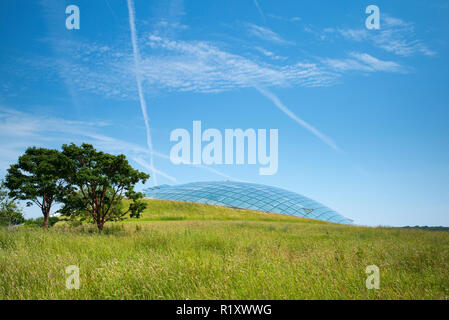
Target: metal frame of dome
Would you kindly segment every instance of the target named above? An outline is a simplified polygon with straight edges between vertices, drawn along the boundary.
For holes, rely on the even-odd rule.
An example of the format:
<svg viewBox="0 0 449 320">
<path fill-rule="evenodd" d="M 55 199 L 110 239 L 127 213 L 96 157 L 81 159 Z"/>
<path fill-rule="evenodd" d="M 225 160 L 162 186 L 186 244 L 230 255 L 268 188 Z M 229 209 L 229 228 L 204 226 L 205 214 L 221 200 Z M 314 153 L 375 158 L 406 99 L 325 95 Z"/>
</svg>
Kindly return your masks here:
<svg viewBox="0 0 449 320">
<path fill-rule="evenodd" d="M 218 181 L 214 182 L 198 182 L 172 186 L 164 185 L 149 188 L 144 191 L 147 197 L 156 199 L 167 200 L 191 202 L 215 205 L 283 214 L 319 220 L 343 224 L 352 224 L 352 220 L 343 216 L 331 209 L 313 200 L 296 193 L 285 190 L 280 188 L 257 184 L 227 181 Z"/>
</svg>

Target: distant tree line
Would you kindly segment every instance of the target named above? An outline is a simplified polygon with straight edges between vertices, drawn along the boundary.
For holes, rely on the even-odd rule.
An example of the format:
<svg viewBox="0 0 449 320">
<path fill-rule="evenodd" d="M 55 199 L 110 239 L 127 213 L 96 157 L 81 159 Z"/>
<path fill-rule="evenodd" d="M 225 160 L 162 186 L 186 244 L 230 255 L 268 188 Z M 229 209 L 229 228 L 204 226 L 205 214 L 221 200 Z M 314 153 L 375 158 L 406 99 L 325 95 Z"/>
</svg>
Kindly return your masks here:
<svg viewBox="0 0 449 320">
<path fill-rule="evenodd" d="M 449 232 L 449 227 L 439 226 L 406 226 L 401 228 L 408 229 L 417 229 L 431 231 L 444 231 Z"/>
<path fill-rule="evenodd" d="M 113 155 L 99 151 L 89 144 L 76 145 L 63 145 L 61 150 L 31 147 L 8 169 L 0 194 L 1 204 L 2 215 L 14 211 L 23 217 L 15 201 L 20 200 L 26 201 L 27 206 L 37 205 L 41 210 L 43 217 L 43 227 L 47 229 L 49 225 L 51 208 L 58 202 L 63 206 L 58 211 L 63 215 L 74 218 L 87 219 L 96 224 L 99 230 L 103 230 L 104 224 L 108 221 L 121 219 L 127 215 L 138 218 L 146 207 L 146 203 L 142 201 L 143 194 L 135 191 L 134 186 L 140 182 L 145 183 L 150 176 L 133 168 L 128 162 L 124 155 Z M 128 199 L 126 208 L 122 203 L 123 198 Z M 17 222 L 23 222 L 17 217 Z"/>
</svg>

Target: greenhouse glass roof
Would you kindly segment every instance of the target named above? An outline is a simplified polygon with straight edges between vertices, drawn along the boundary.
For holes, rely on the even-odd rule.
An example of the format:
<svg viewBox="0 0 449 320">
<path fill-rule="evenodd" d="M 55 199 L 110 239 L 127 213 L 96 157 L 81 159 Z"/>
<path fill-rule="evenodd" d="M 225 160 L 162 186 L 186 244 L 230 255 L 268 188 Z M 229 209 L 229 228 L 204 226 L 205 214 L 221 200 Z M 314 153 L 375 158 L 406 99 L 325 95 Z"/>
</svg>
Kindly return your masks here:
<svg viewBox="0 0 449 320">
<path fill-rule="evenodd" d="M 313 200 L 296 193 L 279 188 L 263 185 L 239 182 L 224 181 L 220 182 L 199 182 L 173 186 L 163 185 L 147 189 L 145 191 L 147 197 L 156 199 L 180 201 L 193 202 L 268 212 L 278 213 L 344 224 L 352 224 L 352 220 L 348 219 L 329 208 Z"/>
</svg>

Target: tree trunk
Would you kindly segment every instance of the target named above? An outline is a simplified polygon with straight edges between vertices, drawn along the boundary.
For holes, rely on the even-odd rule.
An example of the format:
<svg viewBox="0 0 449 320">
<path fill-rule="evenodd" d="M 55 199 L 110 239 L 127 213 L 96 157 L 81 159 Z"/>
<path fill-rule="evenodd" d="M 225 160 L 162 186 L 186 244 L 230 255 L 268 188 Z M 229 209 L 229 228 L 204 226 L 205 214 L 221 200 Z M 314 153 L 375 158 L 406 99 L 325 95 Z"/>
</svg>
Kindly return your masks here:
<svg viewBox="0 0 449 320">
<path fill-rule="evenodd" d="M 49 212 L 45 212 L 47 213 L 44 213 L 44 229 L 48 229 L 49 225 Z"/>
<path fill-rule="evenodd" d="M 97 223 L 98 228 L 101 232 L 103 230 L 104 226 L 104 222 L 101 221 Z"/>
<path fill-rule="evenodd" d="M 44 216 L 44 229 L 47 230 L 48 230 L 49 226 L 49 220 L 50 212 L 53 200 L 50 196 L 49 200 L 46 196 L 43 196 L 42 205 L 41 209 Z"/>
</svg>

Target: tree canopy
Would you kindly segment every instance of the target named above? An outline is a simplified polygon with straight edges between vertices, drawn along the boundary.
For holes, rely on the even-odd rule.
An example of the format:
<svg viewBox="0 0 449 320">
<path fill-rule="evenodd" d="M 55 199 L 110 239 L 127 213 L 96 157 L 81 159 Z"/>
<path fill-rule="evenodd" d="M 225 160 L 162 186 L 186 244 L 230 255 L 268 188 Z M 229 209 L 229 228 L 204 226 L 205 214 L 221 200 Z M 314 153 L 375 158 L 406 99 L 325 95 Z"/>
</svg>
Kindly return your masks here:
<svg viewBox="0 0 449 320">
<path fill-rule="evenodd" d="M 135 191 L 134 186 L 139 182 L 145 183 L 149 175 L 132 168 L 124 155 L 113 155 L 98 151 L 91 144 L 74 145 L 76 144 L 62 145 L 62 154 L 68 163 L 64 174 L 64 180 L 68 183 L 70 190 L 60 199 L 64 205 L 60 212 L 66 215 L 81 215 L 86 210 L 101 231 L 106 221 L 119 219 L 129 213 L 131 217 L 139 217 L 141 212 L 145 209 L 146 204 L 140 200 L 144 195 Z M 130 202 L 127 210 L 123 210 L 122 200 L 125 196 Z"/>
<path fill-rule="evenodd" d="M 20 156 L 17 163 L 10 166 L 7 173 L 5 182 L 6 187 L 10 190 L 9 195 L 15 199 L 26 200 L 28 206 L 35 204 L 40 208 L 44 217 L 44 227 L 48 229 L 48 221 L 51 208 L 58 197 L 62 196 L 64 189 L 65 182 L 62 178 L 66 166 L 66 162 L 58 150 L 30 147 L 25 152 L 22 156 Z"/>
</svg>

